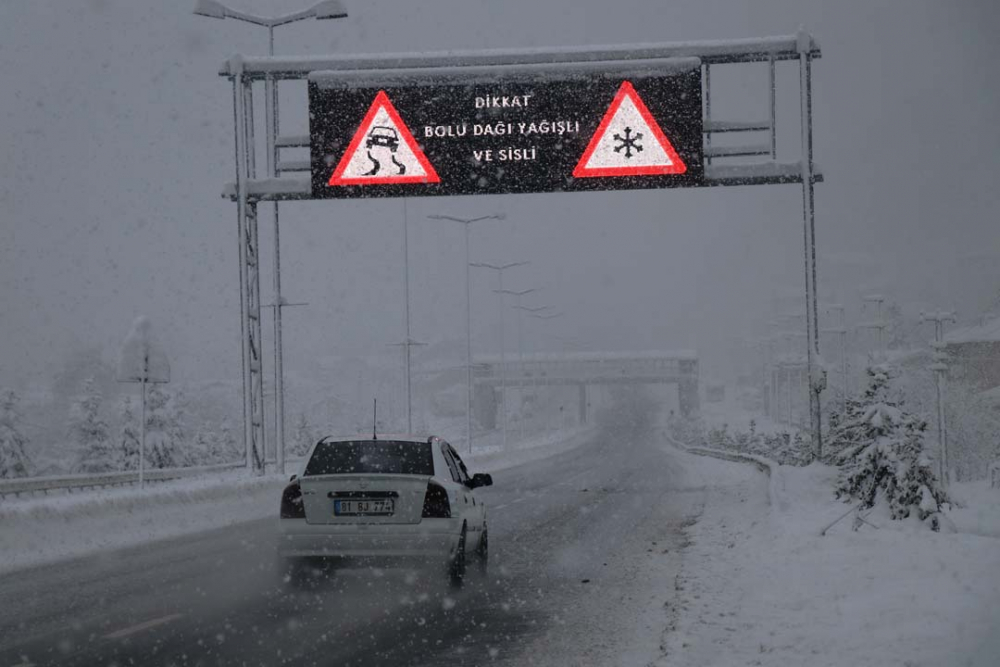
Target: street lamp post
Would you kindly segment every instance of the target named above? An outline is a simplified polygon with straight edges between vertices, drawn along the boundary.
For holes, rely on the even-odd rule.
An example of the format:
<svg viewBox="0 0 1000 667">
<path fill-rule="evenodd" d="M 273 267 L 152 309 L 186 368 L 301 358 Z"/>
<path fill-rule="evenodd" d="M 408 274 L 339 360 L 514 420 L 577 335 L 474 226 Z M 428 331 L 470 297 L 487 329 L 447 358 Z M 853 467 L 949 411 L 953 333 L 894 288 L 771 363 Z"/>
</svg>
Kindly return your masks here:
<svg viewBox="0 0 1000 667">
<path fill-rule="evenodd" d="M 500 320 L 501 377 L 502 437 L 502 446 L 506 451 L 507 441 L 507 419 L 506 396 L 506 371 L 504 341 L 504 315 L 503 282 L 503 274 L 505 270 L 529 264 L 523 261 L 499 265 L 484 263 L 469 263 L 470 267 L 490 269 L 497 272 L 499 281 L 500 300 L 499 304 Z"/>
<path fill-rule="evenodd" d="M 340 0 L 323 0 L 306 9 L 274 17 L 263 17 L 235 10 L 216 0 L 197 0 L 194 11 L 196 15 L 219 19 L 233 19 L 268 28 L 268 55 L 274 56 L 274 28 L 302 20 L 313 18 L 318 20 L 344 18 L 348 15 Z M 281 294 L 280 267 L 280 230 L 278 201 L 273 201 L 274 229 L 274 267 L 273 278 L 274 302 L 275 392 L 276 450 L 279 472 L 283 473 L 284 449 L 285 449 L 282 322 L 282 308 L 287 306 Z M 267 177 L 277 176 L 278 149 L 276 144 L 279 123 L 277 86 L 273 77 L 269 75 L 265 80 L 265 104 Z"/>
<path fill-rule="evenodd" d="M 519 428 L 519 437 L 520 441 L 524 442 L 524 416 L 523 412 L 524 402 L 524 387 L 523 383 L 524 365 L 523 345 L 521 309 L 521 297 L 534 292 L 538 291 L 537 287 L 518 291 L 512 290 L 505 290 L 501 293 L 515 296 L 516 302 L 514 308 L 518 309 L 517 318 L 518 360 L 520 370 L 521 380 L 518 393 L 521 405 L 518 412 Z"/>
<path fill-rule="evenodd" d="M 470 231 L 472 223 L 488 220 L 505 220 L 505 214 L 501 213 L 494 215 L 490 215 L 473 218 L 461 218 L 445 215 L 429 215 L 428 219 L 452 221 L 460 223 L 464 226 L 465 254 L 465 280 L 466 302 L 466 351 L 467 389 L 466 395 L 467 401 L 467 445 L 469 453 L 472 454 L 472 385 L 471 309 L 470 270 Z"/>
</svg>

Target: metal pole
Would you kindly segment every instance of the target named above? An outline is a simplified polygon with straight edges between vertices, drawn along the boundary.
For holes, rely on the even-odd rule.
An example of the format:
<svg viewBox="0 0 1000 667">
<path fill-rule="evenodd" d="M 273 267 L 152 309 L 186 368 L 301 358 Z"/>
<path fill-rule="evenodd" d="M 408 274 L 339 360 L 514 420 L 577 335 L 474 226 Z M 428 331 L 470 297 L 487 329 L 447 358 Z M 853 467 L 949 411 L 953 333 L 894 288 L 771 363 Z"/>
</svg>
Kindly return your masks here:
<svg viewBox="0 0 1000 667">
<path fill-rule="evenodd" d="M 233 78 L 234 98 L 237 203 L 240 275 L 242 368 L 243 380 L 243 399 L 245 459 L 248 471 L 253 471 L 252 397 L 250 371 L 250 353 L 248 339 L 248 310 L 246 244 L 247 239 L 246 222 L 247 192 L 246 129 L 245 99 L 243 93 L 242 67 Z"/>
<path fill-rule="evenodd" d="M 822 422 L 820 398 L 822 387 L 819 382 L 819 375 L 814 369 L 819 352 L 815 226 L 812 127 L 811 60 L 810 56 L 811 38 L 804 30 L 798 33 L 798 45 L 800 65 L 800 102 L 802 141 L 801 167 L 802 171 L 806 285 L 807 331 L 807 372 L 809 388 L 809 405 L 812 437 L 817 458 L 822 457 Z"/>
<path fill-rule="evenodd" d="M 505 451 L 507 447 L 507 414 L 506 391 L 506 369 L 505 356 L 504 333 L 504 318 L 503 269 L 497 271 L 499 279 L 499 289 L 501 293 L 498 295 L 500 300 L 499 304 L 500 310 L 500 338 L 502 392 L 501 397 L 502 419 L 502 447 Z"/>
<path fill-rule="evenodd" d="M 473 388 L 472 365 L 471 330 L 471 301 L 470 278 L 470 229 L 471 223 L 463 223 L 465 234 L 465 272 L 466 306 L 467 362 L 466 366 L 467 374 L 467 444 L 469 453 L 472 453 L 472 400 Z"/>
<path fill-rule="evenodd" d="M 769 90 L 770 130 L 770 140 L 771 156 L 772 160 L 776 160 L 776 87 L 775 62 L 773 56 L 769 60 Z"/>
<path fill-rule="evenodd" d="M 937 429 L 939 449 L 939 476 L 943 487 L 947 489 L 950 484 L 950 466 L 948 454 L 946 424 L 944 404 L 944 375 L 947 370 L 946 356 L 943 351 L 945 346 L 943 339 L 944 326 L 945 322 L 954 322 L 955 318 L 953 313 L 939 311 L 927 314 L 921 313 L 921 322 L 932 321 L 935 325 L 935 339 L 932 345 L 934 349 L 933 362 L 930 367 L 936 374 L 936 397 Z"/>
<path fill-rule="evenodd" d="M 274 373 L 275 396 L 274 394 L 276 464 L 279 473 L 284 474 L 285 444 L 284 412 L 283 358 L 281 274 L 280 255 L 280 222 L 278 201 L 273 201 L 274 260 L 273 281 L 274 303 L 273 315 L 275 364 Z M 276 140 L 278 132 L 278 105 L 277 86 L 272 74 L 265 78 L 265 99 L 266 133 L 267 177 L 277 176 L 277 153 Z M 274 26 L 268 26 L 269 46 L 269 55 L 274 56 Z"/>
<path fill-rule="evenodd" d="M 524 440 L 524 361 L 522 331 L 521 295 L 516 296 L 518 309 L 517 318 L 517 329 L 519 357 L 519 372 L 520 382 L 518 388 L 518 395 L 520 400 L 520 404 L 518 412 L 519 420 L 519 438 L 522 443 Z"/>
<path fill-rule="evenodd" d="M 410 363 L 410 346 L 411 342 L 409 290 L 408 228 L 407 217 L 407 200 L 404 196 L 403 201 L 404 252 L 404 274 L 405 296 L 405 340 L 404 345 L 406 393 L 407 434 L 412 434 L 411 376 Z"/>
<path fill-rule="evenodd" d="M 704 122 L 706 127 L 709 127 L 711 120 L 711 90 L 710 65 L 706 64 L 704 66 Z M 713 133 L 710 131 L 705 133 L 705 145 L 706 149 L 710 149 L 712 144 L 712 139 Z M 711 165 L 711 156 L 705 158 L 706 165 Z"/>
<path fill-rule="evenodd" d="M 139 488 L 144 489 L 144 459 L 145 445 L 146 423 L 146 385 L 148 374 L 148 370 L 144 368 L 144 375 L 141 382 L 141 430 L 139 460 Z"/>
</svg>

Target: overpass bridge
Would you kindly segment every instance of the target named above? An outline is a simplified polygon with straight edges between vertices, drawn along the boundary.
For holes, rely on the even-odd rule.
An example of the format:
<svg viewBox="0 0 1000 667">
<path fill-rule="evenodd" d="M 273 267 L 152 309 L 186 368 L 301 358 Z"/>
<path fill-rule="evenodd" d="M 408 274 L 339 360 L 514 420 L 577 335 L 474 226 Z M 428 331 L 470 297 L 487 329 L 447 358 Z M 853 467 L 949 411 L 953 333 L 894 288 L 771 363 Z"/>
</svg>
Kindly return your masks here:
<svg viewBox="0 0 1000 667">
<path fill-rule="evenodd" d="M 580 422 L 587 422 L 587 387 L 599 385 L 671 384 L 677 385 L 680 411 L 685 417 L 698 411 L 699 367 L 697 353 L 693 351 L 677 351 L 599 352 L 533 353 L 507 358 L 505 373 L 499 355 L 479 355 L 474 357 L 472 373 L 477 417 L 482 424 L 495 424 L 497 405 L 496 393 L 505 383 L 507 387 L 575 386 L 579 388 Z"/>
</svg>

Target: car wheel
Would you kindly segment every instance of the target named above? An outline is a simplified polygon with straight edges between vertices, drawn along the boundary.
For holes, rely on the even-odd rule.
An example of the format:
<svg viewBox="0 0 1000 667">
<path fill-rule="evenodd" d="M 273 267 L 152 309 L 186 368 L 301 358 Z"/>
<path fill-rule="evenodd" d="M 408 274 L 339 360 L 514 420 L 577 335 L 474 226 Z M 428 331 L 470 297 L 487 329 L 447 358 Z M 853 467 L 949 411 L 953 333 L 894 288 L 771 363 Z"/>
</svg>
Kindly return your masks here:
<svg viewBox="0 0 1000 667">
<path fill-rule="evenodd" d="M 449 564 L 448 571 L 449 581 L 452 586 L 457 588 L 462 586 L 466 574 L 467 562 L 465 550 L 467 530 L 464 524 L 455 555 Z"/>
<path fill-rule="evenodd" d="M 488 531 L 486 525 L 484 524 L 479 544 L 476 551 L 476 559 L 478 572 L 482 575 L 486 575 L 488 572 L 488 559 L 489 555 L 488 544 Z"/>
</svg>

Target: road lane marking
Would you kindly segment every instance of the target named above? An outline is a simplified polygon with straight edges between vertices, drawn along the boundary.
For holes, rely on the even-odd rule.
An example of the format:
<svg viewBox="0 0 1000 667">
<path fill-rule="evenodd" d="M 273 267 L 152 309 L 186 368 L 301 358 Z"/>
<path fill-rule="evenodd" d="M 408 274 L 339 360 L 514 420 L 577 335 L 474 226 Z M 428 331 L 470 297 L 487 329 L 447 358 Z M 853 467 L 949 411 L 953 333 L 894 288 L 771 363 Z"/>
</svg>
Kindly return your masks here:
<svg viewBox="0 0 1000 667">
<path fill-rule="evenodd" d="M 105 635 L 105 639 L 121 639 L 145 630 L 165 624 L 182 617 L 184 614 L 176 613 L 165 616 L 140 623 Z"/>
<path fill-rule="evenodd" d="M 495 509 L 498 510 L 520 502 L 532 496 L 523 496 L 508 503 L 503 504 L 496 507 Z"/>
</svg>

